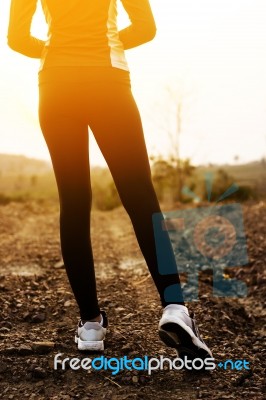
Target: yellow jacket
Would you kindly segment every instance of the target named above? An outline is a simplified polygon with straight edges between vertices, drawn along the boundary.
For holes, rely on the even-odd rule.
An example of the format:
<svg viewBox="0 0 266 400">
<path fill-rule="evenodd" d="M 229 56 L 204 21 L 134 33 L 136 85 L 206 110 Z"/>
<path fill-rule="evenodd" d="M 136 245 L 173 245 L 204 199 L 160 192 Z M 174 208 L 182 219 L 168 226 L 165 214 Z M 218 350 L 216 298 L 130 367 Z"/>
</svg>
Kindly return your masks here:
<svg viewBox="0 0 266 400">
<path fill-rule="evenodd" d="M 29 57 L 41 59 L 40 70 L 53 66 L 111 66 L 127 70 L 128 68 L 124 53 L 124 50 L 138 46 L 153 39 L 156 33 L 156 26 L 148 0 L 121 0 L 131 22 L 130 26 L 118 32 L 116 19 L 117 15 L 117 0 L 41 0 L 42 7 L 48 26 L 48 39 L 44 41 L 33 37 L 30 32 L 32 19 L 37 7 L 37 0 L 12 0 L 11 5 L 8 32 L 8 44 L 10 48 Z"/>
</svg>

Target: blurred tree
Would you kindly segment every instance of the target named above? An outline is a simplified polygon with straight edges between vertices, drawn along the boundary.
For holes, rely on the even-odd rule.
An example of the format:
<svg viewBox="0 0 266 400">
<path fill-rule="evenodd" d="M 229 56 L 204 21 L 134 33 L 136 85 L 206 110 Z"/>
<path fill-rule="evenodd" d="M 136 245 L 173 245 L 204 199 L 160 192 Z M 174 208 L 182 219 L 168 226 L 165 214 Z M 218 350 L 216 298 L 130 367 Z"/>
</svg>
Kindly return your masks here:
<svg viewBox="0 0 266 400">
<path fill-rule="evenodd" d="M 186 115 L 190 107 L 190 103 L 194 89 L 192 90 L 185 88 L 183 81 L 177 81 L 175 86 L 165 86 L 165 95 L 164 104 L 157 104 L 157 109 L 152 118 L 164 135 L 167 135 L 169 146 L 168 155 L 153 157 L 150 158 L 153 163 L 157 162 L 156 171 L 157 181 L 161 179 L 161 187 L 163 178 L 159 178 L 158 171 L 159 166 L 163 167 L 162 159 L 171 166 L 171 182 L 174 187 L 172 191 L 174 195 L 175 202 L 177 200 L 182 201 L 182 189 L 184 185 L 186 177 L 190 175 L 193 169 L 189 160 L 182 161 L 181 150 L 181 145 L 182 135 L 184 131 L 184 122 L 187 118 L 187 115 Z"/>
</svg>

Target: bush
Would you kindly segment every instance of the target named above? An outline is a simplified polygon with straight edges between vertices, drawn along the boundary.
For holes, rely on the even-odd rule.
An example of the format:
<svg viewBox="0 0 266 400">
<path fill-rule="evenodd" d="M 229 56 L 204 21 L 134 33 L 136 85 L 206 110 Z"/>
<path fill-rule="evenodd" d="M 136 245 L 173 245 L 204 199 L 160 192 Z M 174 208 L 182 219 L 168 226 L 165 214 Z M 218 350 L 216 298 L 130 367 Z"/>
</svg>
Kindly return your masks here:
<svg viewBox="0 0 266 400">
<path fill-rule="evenodd" d="M 114 209 L 122 204 L 120 199 L 111 174 L 107 168 L 94 168 L 91 175 L 92 187 L 92 200 L 93 206 L 97 209 L 105 211 Z"/>
<path fill-rule="evenodd" d="M 29 198 L 30 197 L 26 194 L 24 195 L 18 194 L 20 195 L 7 195 L 3 193 L 0 193 L 0 205 L 6 205 L 10 203 L 11 202 L 23 202 L 28 200 Z"/>
</svg>

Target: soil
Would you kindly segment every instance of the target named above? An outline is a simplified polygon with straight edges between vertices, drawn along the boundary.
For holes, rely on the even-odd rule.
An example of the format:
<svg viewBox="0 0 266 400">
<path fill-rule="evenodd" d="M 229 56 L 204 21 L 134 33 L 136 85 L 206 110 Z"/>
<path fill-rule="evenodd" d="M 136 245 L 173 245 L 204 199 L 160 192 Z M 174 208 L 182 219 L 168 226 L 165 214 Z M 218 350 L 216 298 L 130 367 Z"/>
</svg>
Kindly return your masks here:
<svg viewBox="0 0 266 400">
<path fill-rule="evenodd" d="M 85 357 L 77 349 L 73 339 L 78 319 L 78 311 L 61 261 L 58 228 L 58 204 L 51 202 L 29 202 L 25 203 L 12 203 L 0 207 L 1 230 L 0 235 L 0 279 L 1 313 L 0 332 L 1 343 L 0 352 L 0 387 L 1 399 L 70 399 L 185 399 L 265 399 L 265 323 L 266 277 L 265 273 L 266 253 L 266 203 L 262 202 L 243 204 L 244 222 L 248 245 L 249 265 L 233 268 L 230 274 L 248 285 L 248 296 L 243 298 L 225 298 L 212 296 L 212 277 L 207 271 L 200 274 L 200 290 L 199 301 L 191 302 L 188 306 L 195 314 L 202 336 L 212 350 L 216 362 L 241 359 L 249 362 L 250 369 L 236 370 L 217 368 L 211 371 L 199 372 L 169 370 L 166 365 L 164 370 L 153 371 L 150 376 L 146 371 L 123 370 L 114 376 L 110 370 L 91 371 L 54 368 L 54 356 L 59 353 L 64 357 Z M 122 207 L 109 212 L 93 211 L 92 232 L 100 306 L 107 312 L 110 324 L 104 353 L 105 357 L 153 357 L 166 356 L 172 359 L 177 357 L 175 350 L 165 347 L 158 337 L 157 325 L 161 314 L 159 299 L 137 244 L 129 219 Z M 84 355 L 93 358 L 100 354 Z"/>
</svg>

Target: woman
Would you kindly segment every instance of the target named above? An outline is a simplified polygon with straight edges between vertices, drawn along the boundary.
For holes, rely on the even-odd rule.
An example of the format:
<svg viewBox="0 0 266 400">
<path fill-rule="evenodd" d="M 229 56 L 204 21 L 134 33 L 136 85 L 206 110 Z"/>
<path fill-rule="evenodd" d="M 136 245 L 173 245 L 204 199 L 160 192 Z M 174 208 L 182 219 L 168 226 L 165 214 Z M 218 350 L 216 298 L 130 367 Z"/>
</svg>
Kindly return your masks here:
<svg viewBox="0 0 266 400">
<path fill-rule="evenodd" d="M 70 284 L 80 310 L 80 318 L 75 339 L 80 350 L 103 350 L 108 318 L 98 305 L 90 232 L 91 191 L 88 152 L 88 126 L 90 127 L 110 169 L 122 202 L 131 219 L 137 239 L 159 293 L 164 310 L 159 325 L 160 336 L 167 345 L 178 348 L 180 356 L 190 353 L 203 357 L 211 356 L 211 352 L 199 336 L 194 320 L 189 315 L 183 300 L 177 268 L 171 274 L 161 275 L 158 270 L 152 220 L 152 215 L 161 211 L 152 183 L 150 169 L 139 112 L 131 93 L 130 76 L 124 51 L 152 40 L 156 32 L 156 27 L 148 0 L 121 0 L 131 22 L 130 26 L 118 32 L 116 21 L 116 0 L 69 0 L 63 3 L 52 0 L 42 0 L 42 6 L 49 29 L 47 42 L 30 36 L 31 21 L 36 9 L 37 0 L 11 0 L 8 45 L 14 50 L 30 57 L 40 58 L 39 83 L 39 119 L 41 128 L 50 153 L 58 188 L 60 203 L 60 234 L 62 255 Z M 176 297 L 169 299 L 163 293 L 170 286 L 176 287 Z M 168 249 L 174 260 L 170 243 Z"/>
</svg>

